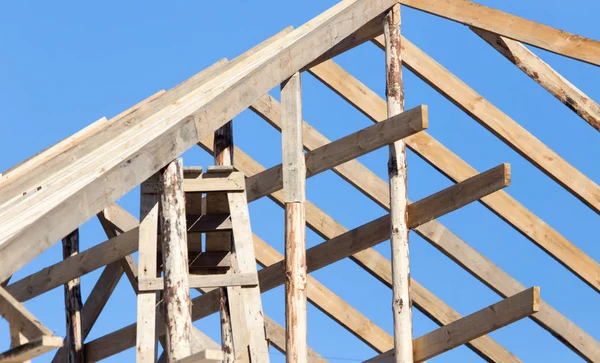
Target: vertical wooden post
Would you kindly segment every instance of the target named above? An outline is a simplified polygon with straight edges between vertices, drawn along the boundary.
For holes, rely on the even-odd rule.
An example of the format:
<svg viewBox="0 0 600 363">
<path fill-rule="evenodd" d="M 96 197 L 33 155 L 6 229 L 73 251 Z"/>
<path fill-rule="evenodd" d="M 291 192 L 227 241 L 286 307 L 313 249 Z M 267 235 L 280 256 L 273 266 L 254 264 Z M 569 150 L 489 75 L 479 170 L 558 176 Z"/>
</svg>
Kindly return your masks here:
<svg viewBox="0 0 600 363">
<path fill-rule="evenodd" d="M 229 292 L 235 293 L 232 289 L 224 288 L 220 288 L 221 345 L 224 352 L 224 363 L 234 363 L 236 356 L 232 329 L 231 312 L 229 306 Z M 215 131 L 213 144 L 215 165 L 222 166 L 233 166 L 234 147 L 233 132 L 233 121 L 230 121 Z M 218 232 L 206 234 L 206 247 L 207 251 L 230 251 L 232 247 L 232 234 L 229 232 Z M 229 208 L 226 193 L 212 193 L 207 196 L 207 213 L 229 213 Z M 242 361 L 247 361 L 247 354 L 242 359 Z M 241 343 L 241 339 L 237 339 L 238 345 Z M 243 348 L 240 346 L 238 350 Z"/>
<path fill-rule="evenodd" d="M 65 341 L 66 355 L 66 363 L 81 363 L 85 362 L 83 340 L 81 315 L 82 303 L 80 287 L 80 277 L 67 282 L 64 286 L 65 307 L 66 319 L 66 337 Z M 79 230 L 77 229 L 62 239 L 63 251 L 63 259 L 79 254 Z"/>
<path fill-rule="evenodd" d="M 395 363 L 401 363 L 413 362 L 412 332 L 412 305 L 410 294 L 409 243 L 409 230 L 407 226 L 407 171 L 405 142 L 401 140 L 389 146 L 388 172 L 390 184 L 391 229 L 390 233 L 391 249 L 393 296 L 392 308 L 394 317 L 394 331 Z M 383 20 L 385 44 L 387 116 L 391 117 L 399 114 L 404 111 L 404 93 L 402 79 L 401 43 L 400 30 L 400 4 L 396 4 L 388 12 Z"/>
<path fill-rule="evenodd" d="M 179 360 L 191 355 L 191 330 L 192 326 L 191 313 L 191 304 L 188 277 L 189 271 L 188 264 L 187 231 L 185 209 L 185 199 L 183 187 L 183 167 L 182 158 L 177 158 L 160 172 L 160 181 L 161 191 L 160 196 L 162 215 L 162 249 L 164 276 L 164 312 L 167 334 L 167 348 L 169 361 Z"/>
<path fill-rule="evenodd" d="M 159 181 L 158 175 L 156 174 L 142 184 L 142 192 L 140 196 L 139 252 L 138 257 L 137 277 L 142 278 L 153 278 L 157 277 L 157 259 L 159 204 L 159 193 L 144 193 L 144 184 L 152 184 L 156 185 Z M 137 300 L 137 320 L 136 347 L 136 363 L 155 363 L 157 358 L 157 344 L 156 331 L 157 323 L 156 318 L 157 292 L 141 292 L 136 289 L 138 291 Z M 125 270 L 133 284 L 137 280 L 130 266 L 128 263 Z"/>
<path fill-rule="evenodd" d="M 282 122 L 282 149 L 283 185 L 285 208 L 285 239 L 286 313 L 286 354 L 287 362 L 300 363 L 307 362 L 307 318 L 306 305 L 307 297 L 306 288 L 307 280 L 306 257 L 305 222 L 305 182 L 306 172 L 302 138 L 301 85 L 301 73 L 297 73 L 281 84 Z"/>
<path fill-rule="evenodd" d="M 11 348 L 14 348 L 24 344 L 28 342 L 28 339 L 22 334 L 20 330 L 16 328 L 11 324 L 9 323 L 10 334 L 11 344 Z M 31 363 L 31 360 L 25 360 L 27 361 L 22 361 L 18 363 Z"/>
</svg>

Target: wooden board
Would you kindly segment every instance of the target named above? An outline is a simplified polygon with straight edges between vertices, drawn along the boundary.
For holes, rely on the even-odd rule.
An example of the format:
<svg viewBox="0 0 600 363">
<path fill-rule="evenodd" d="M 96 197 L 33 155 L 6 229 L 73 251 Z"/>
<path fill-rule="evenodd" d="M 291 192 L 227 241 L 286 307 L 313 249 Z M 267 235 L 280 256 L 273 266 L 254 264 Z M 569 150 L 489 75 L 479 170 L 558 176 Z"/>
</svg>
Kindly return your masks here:
<svg viewBox="0 0 600 363">
<path fill-rule="evenodd" d="M 494 304 L 420 337 L 413 341 L 414 351 L 414 362 L 422 362 L 461 345 L 469 341 L 538 312 L 540 304 L 539 287 L 534 287 Z M 395 362 L 393 352 L 389 352 L 370 359 L 365 362 L 391 363 Z"/>
<path fill-rule="evenodd" d="M 62 338 L 54 336 L 44 336 L 28 342 L 20 346 L 13 348 L 6 352 L 0 354 L 0 363 L 20 363 L 37 357 L 45 353 L 60 347 L 62 346 Z"/>
<path fill-rule="evenodd" d="M 490 31 L 549 51 L 596 65 L 600 65 L 600 45 L 598 41 L 586 38 L 554 28 L 491 8 L 465 0 L 446 0 L 442 1 L 430 0 L 400 0 L 402 4 L 461 23 Z"/>
<path fill-rule="evenodd" d="M 39 338 L 43 335 L 48 336 L 53 336 L 52 331 L 47 328 L 28 311 L 23 304 L 18 301 L 8 292 L 4 288 L 0 288 L 0 315 L 8 321 L 12 329 L 21 332 L 29 341 Z"/>
<path fill-rule="evenodd" d="M 224 275 L 190 275 L 188 280 L 190 288 L 212 288 L 230 286 L 258 286 L 258 280 L 256 274 L 233 274 L 229 275 L 222 274 Z M 164 288 L 164 282 L 163 278 L 139 278 L 139 291 L 162 291 Z"/>
</svg>

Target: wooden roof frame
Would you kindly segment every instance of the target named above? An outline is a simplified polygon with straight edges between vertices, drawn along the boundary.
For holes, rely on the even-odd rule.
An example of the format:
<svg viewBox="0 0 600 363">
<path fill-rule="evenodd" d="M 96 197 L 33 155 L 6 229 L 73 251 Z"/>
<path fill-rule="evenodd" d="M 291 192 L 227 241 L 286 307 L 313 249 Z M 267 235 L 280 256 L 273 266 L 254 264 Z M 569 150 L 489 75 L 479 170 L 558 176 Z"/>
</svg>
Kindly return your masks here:
<svg viewBox="0 0 600 363">
<path fill-rule="evenodd" d="M 266 92 L 302 70 L 310 73 L 376 124 L 332 143 L 304 120 L 302 128 L 307 177 L 331 169 L 386 211 L 390 211 L 389 185 L 355 159 L 359 156 L 399 140 L 456 184 L 408 206 L 408 227 L 505 299 L 489 308 L 508 313 L 490 316 L 488 309 L 463 317 L 413 279 L 412 296 L 413 305 L 442 327 L 413 341 L 414 361 L 423 361 L 462 344 L 489 361 L 516 362 L 521 361 L 485 334 L 518 319 L 529 317 L 586 361 L 600 362 L 600 343 L 539 298 L 539 288 L 526 288 L 434 219 L 477 200 L 599 293 L 600 289 L 600 264 L 501 189 L 510 184 L 510 169 L 506 163 L 480 174 L 425 131 L 428 125 L 426 105 L 387 118 L 386 101 L 342 69 L 331 58 L 369 40 L 385 51 L 381 22 L 386 11 L 396 4 L 396 0 L 345 0 L 299 28 L 288 28 L 233 60 L 222 59 L 171 90 L 159 92 L 109 120 L 104 117 L 83 130 L 0 175 L 0 281 L 8 281 L 13 274 L 40 253 L 96 214 L 109 240 L 0 289 L 2 314 L 18 320 L 28 341 L 14 352 L 27 357 L 60 346 L 56 338 L 24 309 L 20 303 L 103 266 L 103 272 L 82 309 L 84 340 L 124 272 L 137 292 L 137 264 L 131 256 L 138 248 L 138 220 L 113 202 L 195 144 L 212 154 L 213 132 L 248 107 L 279 131 L 283 131 L 281 105 Z M 600 67 L 600 43 L 465 0 L 400 0 L 401 4 L 469 26 L 481 38 L 600 132 L 600 106 L 520 43 L 527 44 Z M 401 39 L 402 64 L 594 211 L 600 214 L 600 187 L 404 37 Z M 326 241 L 305 251 L 309 273 L 348 257 L 387 286 L 392 288 L 391 263 L 371 247 L 389 238 L 390 216 L 385 216 L 349 231 L 306 199 L 306 225 Z M 392 361 L 394 338 L 309 275 L 307 291 L 309 301 L 381 355 L 367 361 Z M 248 202 L 265 196 L 284 207 L 282 166 L 266 169 L 236 146 L 234 168 L 245 173 Z M 254 234 L 256 261 L 264 267 L 258 274 L 262 293 L 283 284 L 283 256 Z M 135 345 L 135 323 L 85 344 L 87 360 L 98 361 Z M 218 294 L 201 290 L 205 294 L 195 299 L 191 317 L 196 320 L 218 311 Z M 280 351 L 285 351 L 285 329 L 266 316 L 267 339 Z M 192 336 L 196 356 L 205 357 L 220 346 L 196 329 Z M 309 361 L 326 363 L 325 359 L 309 349 Z M 53 361 L 60 362 L 66 349 L 60 348 Z M 439 339 L 451 331 L 456 340 Z M 10 356 L 0 355 L 0 362 L 13 361 Z"/>
</svg>

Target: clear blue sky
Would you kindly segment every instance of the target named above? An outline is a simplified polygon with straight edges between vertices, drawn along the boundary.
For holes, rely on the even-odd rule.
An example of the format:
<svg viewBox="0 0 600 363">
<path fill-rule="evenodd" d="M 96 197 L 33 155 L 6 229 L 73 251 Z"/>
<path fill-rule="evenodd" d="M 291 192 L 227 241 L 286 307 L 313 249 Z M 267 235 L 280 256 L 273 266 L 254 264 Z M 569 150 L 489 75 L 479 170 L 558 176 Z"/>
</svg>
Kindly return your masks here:
<svg viewBox="0 0 600 363">
<path fill-rule="evenodd" d="M 298 26 L 334 4 L 336 0 L 295 2 L 268 0 L 227 1 L 127 2 L 115 1 L 91 2 L 1 2 L 0 7 L 0 115 L 3 136 L 0 145 L 0 170 L 4 170 L 104 116 L 111 117 L 157 91 L 170 88 L 222 57 L 232 58 L 289 25 Z M 403 13 L 403 34 L 596 182 L 600 184 L 600 169 L 597 159 L 600 134 L 542 89 L 464 26 L 407 8 Z M 405 71 L 406 108 L 428 103 L 430 111 L 430 133 L 481 172 L 505 161 L 512 164 L 513 183 L 506 191 L 595 259 L 600 260 L 597 230 L 598 216 L 413 75 Z M 526 286 L 540 285 L 542 298 L 597 339 L 600 335 L 599 297 L 594 291 L 477 202 L 440 219 L 450 229 Z M 498 296 L 416 235 L 411 234 L 412 276 L 464 316 L 500 300 Z M 341 261 L 313 275 L 388 332 L 392 333 L 391 291 L 351 262 Z M 596 26 L 600 3 L 595 0 L 498 2 L 486 0 L 481 3 L 594 39 L 600 39 L 600 27 Z M 333 140 L 370 125 L 370 121 L 309 75 L 303 75 L 304 119 Z M 384 211 L 329 171 L 308 181 L 308 198 L 349 229 L 383 215 Z M 524 320 L 490 334 L 525 362 L 575 362 L 581 359 L 530 320 Z M 309 345 L 332 362 L 358 362 L 376 353 L 313 307 L 309 306 Z M 247 110 L 235 119 L 235 143 L 266 167 L 281 163 L 280 134 Z M 368 43 L 339 57 L 335 60 L 381 95 L 384 90 L 383 53 Z M 89 341 L 135 321 L 135 296 L 124 277 L 90 334 Z M 600 69 L 533 48 L 540 56 L 596 101 L 600 99 Z M 252 231 L 283 252 L 283 212 L 275 203 L 265 199 L 251 204 Z M 409 197 L 414 201 L 448 186 L 452 183 L 412 153 L 409 157 Z M 25 304 L 27 308 L 58 335 L 65 335 L 62 286 Z M 262 295 L 265 312 L 283 325 L 284 301 L 282 287 Z M 21 270 L 16 279 L 62 259 L 59 243 Z M 106 239 L 98 224 L 95 219 L 81 227 L 82 250 Z M 430 361 L 434 362 L 479 362 L 480 358 L 463 346 Z M 359 159 L 385 179 L 387 150 L 380 150 Z M 184 154 L 186 165 L 211 165 L 210 157 L 198 148 Z M 416 337 L 436 328 L 435 324 L 414 310 L 414 332 Z M 218 340 L 218 322 L 214 315 L 196 325 Z M 135 190 L 120 201 L 132 213 L 138 216 L 138 196 Z M 100 269 L 82 278 L 82 293 L 86 297 L 99 275 Z M 8 329 L 3 320 L 0 330 L 1 349 L 8 348 Z M 106 362 L 134 361 L 133 349 Z M 384 242 L 376 249 L 388 257 L 390 244 Z M 284 357 L 273 349 L 272 362 L 284 362 Z M 309 231 L 308 246 L 322 242 Z M 33 361 L 50 362 L 51 354 Z"/>
</svg>

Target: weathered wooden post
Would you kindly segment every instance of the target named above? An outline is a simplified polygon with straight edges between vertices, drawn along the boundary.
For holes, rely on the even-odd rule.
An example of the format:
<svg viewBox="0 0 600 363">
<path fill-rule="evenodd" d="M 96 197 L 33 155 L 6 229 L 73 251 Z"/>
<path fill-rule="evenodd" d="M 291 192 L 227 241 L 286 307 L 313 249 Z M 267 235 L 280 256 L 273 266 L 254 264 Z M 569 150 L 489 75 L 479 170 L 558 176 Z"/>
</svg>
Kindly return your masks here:
<svg viewBox="0 0 600 363">
<path fill-rule="evenodd" d="M 178 157 L 160 172 L 160 191 L 162 231 L 162 248 L 164 279 L 164 312 L 167 335 L 167 352 L 169 361 L 175 361 L 191 355 L 191 330 L 192 326 L 191 313 L 191 303 L 188 276 L 189 272 L 188 265 L 187 233 L 185 209 L 185 201 L 183 185 L 183 166 L 182 159 Z"/>
<path fill-rule="evenodd" d="M 392 308 L 394 317 L 394 330 L 395 362 L 400 363 L 413 362 L 411 301 L 410 292 L 409 243 L 409 230 L 407 224 L 407 209 L 408 205 L 407 190 L 407 171 L 405 142 L 401 140 L 389 146 L 388 172 L 389 178 L 391 217 L 391 243 L 393 294 Z M 402 79 L 401 41 L 400 30 L 400 4 L 396 4 L 388 11 L 383 21 L 385 44 L 386 78 L 387 117 L 391 117 L 404 112 L 404 93 Z"/>
<path fill-rule="evenodd" d="M 300 363 L 307 362 L 307 315 L 306 308 L 307 294 L 306 289 L 307 279 L 306 256 L 305 223 L 305 185 L 306 171 L 302 137 L 301 84 L 301 73 L 296 73 L 281 85 L 282 117 L 282 151 L 283 185 L 285 208 L 285 239 L 286 313 L 286 352 L 287 362 Z"/>
<path fill-rule="evenodd" d="M 221 345 L 225 355 L 224 363 L 233 363 L 235 359 L 235 355 L 231 321 L 232 317 L 229 307 L 229 296 L 227 287 L 220 288 Z M 216 166 L 233 166 L 233 150 L 234 146 L 233 135 L 233 121 L 230 121 L 215 131 L 213 144 L 214 152 L 214 161 Z M 219 232 L 206 234 L 206 245 L 207 251 L 230 251 L 232 244 L 231 240 L 232 236 L 230 232 Z M 226 193 L 212 193 L 207 196 L 207 213 L 228 213 L 229 208 Z"/>
<path fill-rule="evenodd" d="M 65 311 L 66 315 L 66 338 L 65 342 L 66 358 L 66 363 L 81 363 L 85 362 L 84 349 L 83 343 L 81 314 L 82 304 L 80 285 L 80 278 L 76 278 L 64 284 Z M 77 229 L 62 239 L 63 251 L 63 259 L 66 259 L 79 253 L 79 229 Z"/>
</svg>

